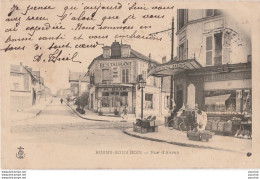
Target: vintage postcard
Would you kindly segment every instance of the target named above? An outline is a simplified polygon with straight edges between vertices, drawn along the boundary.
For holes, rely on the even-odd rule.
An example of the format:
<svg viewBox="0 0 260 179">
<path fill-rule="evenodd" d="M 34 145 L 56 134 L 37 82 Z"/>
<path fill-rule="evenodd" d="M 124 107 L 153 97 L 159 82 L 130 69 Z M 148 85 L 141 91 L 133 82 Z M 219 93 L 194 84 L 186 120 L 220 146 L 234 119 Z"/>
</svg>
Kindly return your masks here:
<svg viewBox="0 0 260 179">
<path fill-rule="evenodd" d="M 260 162 L 259 80 L 260 2 L 244 2 L 138 1 L 65 1 L 2 1 L 0 13 L 1 41 L 0 51 L 1 73 L 1 165 L 3 169 L 137 169 L 200 168 L 259 168 Z"/>
</svg>

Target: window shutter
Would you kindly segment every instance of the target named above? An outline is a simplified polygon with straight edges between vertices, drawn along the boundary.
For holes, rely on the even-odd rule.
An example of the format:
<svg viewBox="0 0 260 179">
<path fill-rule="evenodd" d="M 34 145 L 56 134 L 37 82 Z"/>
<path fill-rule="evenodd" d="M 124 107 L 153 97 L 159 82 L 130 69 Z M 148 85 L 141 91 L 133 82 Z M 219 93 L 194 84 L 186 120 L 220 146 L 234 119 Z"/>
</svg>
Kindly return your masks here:
<svg viewBox="0 0 260 179">
<path fill-rule="evenodd" d="M 222 56 L 223 64 L 231 63 L 230 62 L 230 45 L 231 41 L 229 37 L 228 36 L 224 34 L 223 37 L 224 38 L 222 46 L 223 46 L 223 58 Z"/>
<path fill-rule="evenodd" d="M 184 53 L 184 60 L 188 59 L 188 41 L 187 39 L 184 43 L 184 50 L 185 48 Z"/>
</svg>

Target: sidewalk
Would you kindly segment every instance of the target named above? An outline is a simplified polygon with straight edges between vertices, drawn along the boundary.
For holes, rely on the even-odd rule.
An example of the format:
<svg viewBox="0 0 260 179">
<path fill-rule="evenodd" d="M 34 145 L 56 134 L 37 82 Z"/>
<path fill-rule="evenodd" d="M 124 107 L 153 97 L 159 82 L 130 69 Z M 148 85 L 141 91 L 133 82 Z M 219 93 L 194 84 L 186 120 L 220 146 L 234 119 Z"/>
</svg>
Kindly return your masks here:
<svg viewBox="0 0 260 179">
<path fill-rule="evenodd" d="M 210 142 L 198 141 L 192 141 L 187 138 L 187 136 L 186 132 L 182 132 L 175 129 L 171 130 L 164 126 L 159 126 L 158 131 L 160 132 L 147 133 L 143 133 L 143 134 L 135 132 L 133 132 L 133 128 L 131 128 L 124 130 L 124 134 L 125 133 L 131 136 L 143 139 L 154 141 L 161 142 L 188 147 L 192 147 L 208 149 L 212 149 L 224 151 L 236 152 L 245 154 L 246 153 L 250 152 L 252 147 L 252 140 L 248 139 L 243 139 L 227 136 L 221 136 L 215 135 L 208 141 Z"/>
<path fill-rule="evenodd" d="M 20 112 L 15 112 L 11 113 L 10 117 L 12 122 L 16 122 L 32 118 L 36 117 L 41 111 L 44 108 L 49 104 L 51 103 L 52 99 L 47 99 L 49 100 L 43 101 L 35 105 L 31 106 L 31 107 Z"/>
<path fill-rule="evenodd" d="M 80 117 L 84 119 L 94 121 L 111 122 L 135 122 L 136 120 L 134 116 L 129 114 L 128 119 L 123 119 L 119 116 L 109 115 L 105 115 L 99 116 L 98 114 L 86 109 L 85 110 L 85 114 L 81 114 L 76 111 L 76 107 L 78 106 L 74 105 L 73 105 L 66 103 L 74 112 L 75 113 Z"/>
</svg>

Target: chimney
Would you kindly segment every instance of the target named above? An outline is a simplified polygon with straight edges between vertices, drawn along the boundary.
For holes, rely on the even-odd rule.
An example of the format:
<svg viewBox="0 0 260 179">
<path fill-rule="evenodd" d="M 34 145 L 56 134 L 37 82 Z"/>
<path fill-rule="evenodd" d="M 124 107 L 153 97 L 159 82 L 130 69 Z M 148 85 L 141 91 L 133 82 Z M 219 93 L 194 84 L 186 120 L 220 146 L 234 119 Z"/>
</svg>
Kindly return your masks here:
<svg viewBox="0 0 260 179">
<path fill-rule="evenodd" d="M 111 48 L 111 57 L 121 57 L 121 48 L 120 43 L 115 41 L 115 42 L 112 43 Z"/>
<path fill-rule="evenodd" d="M 109 46 L 104 46 L 103 48 L 102 46 L 103 52 L 103 57 L 106 58 L 110 58 L 111 54 L 111 47 Z"/>
<path fill-rule="evenodd" d="M 166 63 L 166 56 L 165 56 L 163 57 L 162 58 L 162 64 Z"/>
<path fill-rule="evenodd" d="M 131 46 L 126 44 L 122 44 L 121 47 L 121 53 L 122 57 L 130 57 Z"/>
</svg>

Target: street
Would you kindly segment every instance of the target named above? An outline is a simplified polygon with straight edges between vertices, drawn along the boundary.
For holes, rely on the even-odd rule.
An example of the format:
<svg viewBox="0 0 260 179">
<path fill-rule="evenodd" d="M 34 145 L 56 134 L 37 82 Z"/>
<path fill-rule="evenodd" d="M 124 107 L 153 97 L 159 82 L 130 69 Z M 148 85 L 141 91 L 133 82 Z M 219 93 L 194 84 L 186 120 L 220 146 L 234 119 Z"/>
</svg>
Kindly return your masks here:
<svg viewBox="0 0 260 179">
<path fill-rule="evenodd" d="M 158 161 L 171 158 L 175 161 L 183 161 L 186 163 L 199 155 L 199 159 L 202 161 L 209 159 L 214 160 L 228 164 L 232 159 L 243 155 L 235 153 L 213 150 L 185 147 L 164 143 L 156 142 L 133 137 L 124 134 L 122 130 L 128 128 L 132 127 L 132 123 L 128 122 L 106 122 L 90 121 L 79 118 L 66 104 L 60 104 L 59 99 L 54 99 L 52 103 L 42 110 L 40 114 L 36 117 L 15 123 L 11 128 L 11 133 L 14 137 L 14 141 L 25 148 L 25 152 L 29 153 L 35 151 L 39 151 L 35 157 L 35 161 L 38 161 L 37 158 L 43 162 L 40 167 L 57 168 L 56 162 L 52 164 L 46 162 L 51 159 L 57 161 L 64 162 L 64 158 L 68 158 L 70 161 L 74 160 L 79 162 L 72 166 L 73 162 L 63 166 L 70 168 L 74 166 L 77 168 L 82 168 L 86 167 L 85 162 L 80 162 L 83 158 L 88 157 L 95 158 L 101 160 L 109 156 L 124 158 L 126 154 L 130 155 L 137 160 L 143 160 L 148 159 L 145 157 L 155 156 Z M 181 163 L 177 162 L 172 164 L 167 167 L 182 167 Z M 111 167 L 109 166 L 119 167 L 121 166 L 115 163 L 104 166 Z M 229 156 L 228 160 L 222 156 Z M 199 162 L 200 166 L 203 166 L 203 162 Z M 32 168 L 37 167 L 32 164 Z M 207 155 L 200 155 L 203 153 Z M 47 158 L 42 156 L 48 156 Z M 143 167 L 149 167 L 149 165 Z"/>
</svg>

